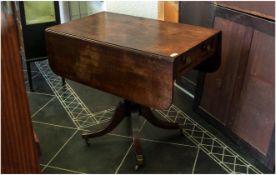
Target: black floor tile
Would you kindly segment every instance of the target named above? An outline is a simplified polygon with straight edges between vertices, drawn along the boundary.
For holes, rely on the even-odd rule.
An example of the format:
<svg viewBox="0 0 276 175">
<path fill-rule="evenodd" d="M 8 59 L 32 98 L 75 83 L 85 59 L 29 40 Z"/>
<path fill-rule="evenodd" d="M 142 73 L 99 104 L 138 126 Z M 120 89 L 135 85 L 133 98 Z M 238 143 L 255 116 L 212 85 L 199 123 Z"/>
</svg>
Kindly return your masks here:
<svg viewBox="0 0 276 175">
<path fill-rule="evenodd" d="M 142 145 L 145 161 L 145 166 L 138 171 L 134 171 L 135 160 L 133 150 L 130 151 L 118 173 L 192 173 L 193 164 L 197 153 L 197 147 L 188 139 L 184 136 L 181 136 L 179 130 L 167 130 L 158 128 L 146 122 L 141 132 L 142 139 Z M 129 118 L 125 118 L 110 134 L 89 140 L 91 144 L 88 148 L 80 135 L 87 131 L 79 131 L 57 156 L 50 165 L 79 172 L 88 173 L 114 173 L 122 160 L 131 143 L 131 139 L 119 137 L 111 134 L 127 136 L 131 135 L 131 127 Z M 75 131 L 75 130 L 56 127 L 42 124 L 34 123 L 35 130 L 40 140 L 42 150 L 41 163 L 46 164 Z M 112 95 L 69 80 L 66 80 L 80 98 L 92 112 L 98 112 L 116 106 L 121 99 Z M 174 104 L 209 131 L 235 150 L 242 155 L 247 153 L 241 153 L 236 145 L 220 132 L 207 122 L 203 118 L 193 111 L 193 99 L 186 95 L 175 87 Z M 37 114 L 33 119 L 35 121 L 50 123 L 56 125 L 75 127 L 75 126 L 59 101 L 56 98 Z M 226 173 L 226 171 L 207 155 L 200 150 L 198 157 L 194 173 Z M 53 97 L 37 94 L 28 93 L 32 113 L 49 101 L 45 99 L 50 99 Z M 46 93 L 54 94 L 41 74 L 33 80 L 34 91 Z M 95 132 L 107 127 L 108 123 L 103 123 L 85 129 Z M 65 170 L 47 167 L 44 173 L 72 173 Z M 254 165 L 258 165 L 257 161 L 250 161 Z M 141 116 L 140 125 L 145 121 Z M 150 140 L 155 140 L 163 142 L 158 143 Z M 183 144 L 183 146 L 169 143 L 174 143 Z"/>
<path fill-rule="evenodd" d="M 31 62 L 33 63 L 30 63 L 31 67 L 31 71 L 39 71 L 36 65 L 35 66 L 35 62 Z M 23 70 L 27 70 L 26 62 L 23 60 L 22 59 L 22 64 L 23 68 L 22 66 Z"/>
<path fill-rule="evenodd" d="M 129 117 L 125 117 L 127 118 L 124 118 L 121 122 L 111 133 L 125 136 L 131 136 L 131 123 L 130 123 L 131 121 Z"/>
<path fill-rule="evenodd" d="M 226 174 L 227 172 L 217 163 L 213 160 L 207 155 L 202 151 L 200 149 L 198 156 L 194 172 L 196 174 Z"/>
<path fill-rule="evenodd" d="M 64 144 L 73 134 L 76 131 L 73 129 L 69 129 L 58 127 L 47 125 L 43 124 L 33 123 L 33 126 L 39 140 L 41 150 L 40 163 L 43 164 L 47 164 L 51 159 Z"/>
<path fill-rule="evenodd" d="M 27 93 L 29 104 L 29 106 L 31 114 L 32 115 L 36 112 L 42 107 L 51 99 L 54 97 L 52 96 L 40 94 L 31 93 Z"/>
<path fill-rule="evenodd" d="M 64 126 L 75 127 L 76 127 L 72 120 L 56 97 L 53 101 L 52 101 L 44 108 L 33 117 L 33 121 L 45 122 L 47 123 Z"/>
<path fill-rule="evenodd" d="M 89 173 L 115 173 L 116 169 L 119 165 L 130 145 L 130 139 L 107 135 L 101 137 L 90 139 L 90 146 L 86 146 L 84 141 L 79 135 L 81 134 L 77 133 L 75 136 L 66 146 L 54 160 L 50 165 L 80 172 Z"/>
<path fill-rule="evenodd" d="M 36 71 L 31 71 L 32 78 L 34 78 L 40 74 L 40 72 Z M 24 80 L 25 82 L 29 80 L 28 79 L 27 70 L 23 70 L 24 76 Z"/>
<path fill-rule="evenodd" d="M 196 113 L 193 111 L 193 107 L 194 99 L 189 96 L 180 90 L 179 88 L 175 87 L 174 88 L 173 104 L 175 105 L 184 112 L 188 112 L 192 113 L 190 112 Z"/>
<path fill-rule="evenodd" d="M 122 121 L 111 133 L 125 136 L 130 136 L 132 135 L 132 131 L 133 127 L 134 129 L 136 128 L 141 129 L 143 126 L 144 121 L 145 123 L 145 119 L 143 117 L 139 116 L 138 120 L 134 120 L 134 121 L 129 117 L 124 118 Z M 136 123 L 133 122 L 138 122 Z"/>
<path fill-rule="evenodd" d="M 202 116 L 198 114 L 194 111 L 192 106 L 193 104 L 193 99 L 177 88 L 175 88 L 174 100 L 174 104 L 193 119 L 211 133 L 217 137 L 228 146 L 231 148 L 244 158 L 250 163 L 255 166 L 263 172 L 268 173 L 272 173 L 268 169 L 251 155 L 246 148 L 244 148 L 236 144 L 230 137 L 226 136 L 223 132 L 219 130 L 211 124 L 206 121 L 207 119 Z"/>
<path fill-rule="evenodd" d="M 117 106 L 119 102 L 121 99 L 120 98 L 96 89 L 92 88 L 89 87 L 73 81 L 67 80 L 66 81 L 72 88 L 80 98 L 86 105 L 89 109 L 91 112 L 95 112 L 105 110 L 112 107 Z"/>
<path fill-rule="evenodd" d="M 196 156 L 197 148 L 186 147 L 182 146 L 168 144 L 156 143 L 145 141 L 141 141 L 144 158 L 144 166 L 137 171 L 134 170 L 135 160 L 135 156 L 133 149 L 130 151 L 121 167 L 119 170 L 119 173 L 127 174 L 128 173 L 136 173 L 134 174 L 143 173 L 147 173 L 145 174 L 154 173 L 162 174 L 164 173 L 169 174 L 173 173 L 174 174 L 182 174 L 191 173 Z"/>
<path fill-rule="evenodd" d="M 114 134 L 124 136 L 130 137 L 132 134 L 132 127 L 139 127 L 137 128 L 141 129 L 145 120 L 143 117 L 139 117 L 138 121 L 138 125 L 132 125 L 129 117 L 126 117 L 109 133 Z M 102 123 L 89 127 L 88 127 L 84 129 L 91 132 L 91 133 L 99 131 L 105 129 L 110 124 L 110 120 L 109 122 Z"/>
<path fill-rule="evenodd" d="M 110 133 L 119 135 L 124 136 L 131 136 L 131 132 L 129 124 L 129 122 L 128 118 L 126 118 L 115 128 Z M 110 121 L 108 122 L 101 123 L 90 127 L 85 128 L 86 131 L 90 131 L 90 133 L 94 133 L 104 129 L 107 128 L 110 123 Z"/>
<path fill-rule="evenodd" d="M 33 85 L 33 91 L 37 92 L 50 94 L 54 94 L 44 78 L 40 73 L 38 76 L 34 77 L 32 81 Z M 29 84 L 28 82 L 25 83 L 26 89 L 28 91 L 30 91 Z"/>
<path fill-rule="evenodd" d="M 189 139 L 184 136 L 180 134 L 180 130 L 171 130 L 159 128 L 154 126 L 148 122 L 147 121 L 144 127 L 141 132 L 142 138 L 148 139 L 161 141 L 173 143 L 177 143 L 186 145 L 195 146 Z"/>
<path fill-rule="evenodd" d="M 83 172 L 76 172 L 68 170 L 58 168 L 48 167 L 43 171 L 43 174 L 79 174 Z"/>
</svg>

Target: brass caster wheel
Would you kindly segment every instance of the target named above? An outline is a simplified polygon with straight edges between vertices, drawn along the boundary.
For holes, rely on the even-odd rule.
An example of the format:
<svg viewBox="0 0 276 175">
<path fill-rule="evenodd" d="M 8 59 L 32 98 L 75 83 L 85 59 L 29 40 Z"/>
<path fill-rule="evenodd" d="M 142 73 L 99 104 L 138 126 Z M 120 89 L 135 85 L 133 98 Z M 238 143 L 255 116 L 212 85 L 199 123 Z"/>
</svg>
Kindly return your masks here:
<svg viewBox="0 0 276 175">
<path fill-rule="evenodd" d="M 134 167 L 134 170 L 137 171 L 139 170 L 140 166 L 136 164 Z"/>
<path fill-rule="evenodd" d="M 136 155 L 136 164 L 134 168 L 136 172 L 141 166 L 143 166 L 144 160 L 143 159 L 143 155 Z"/>
</svg>

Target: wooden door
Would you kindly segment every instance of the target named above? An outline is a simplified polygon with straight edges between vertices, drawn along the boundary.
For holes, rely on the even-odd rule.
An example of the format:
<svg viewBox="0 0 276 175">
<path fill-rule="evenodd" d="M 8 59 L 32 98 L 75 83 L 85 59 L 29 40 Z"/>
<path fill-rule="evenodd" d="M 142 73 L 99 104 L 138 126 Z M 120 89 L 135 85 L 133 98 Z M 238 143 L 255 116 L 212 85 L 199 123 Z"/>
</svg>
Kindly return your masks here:
<svg viewBox="0 0 276 175">
<path fill-rule="evenodd" d="M 35 142 L 32 126 L 24 81 L 20 55 L 19 52 L 20 51 L 15 20 L 12 9 L 12 2 L 2 2 L 1 5 L 1 74 L 2 81 L 1 88 L 1 131 L 1 173 L 40 173 L 40 168 L 38 160 L 38 148 Z"/>
</svg>

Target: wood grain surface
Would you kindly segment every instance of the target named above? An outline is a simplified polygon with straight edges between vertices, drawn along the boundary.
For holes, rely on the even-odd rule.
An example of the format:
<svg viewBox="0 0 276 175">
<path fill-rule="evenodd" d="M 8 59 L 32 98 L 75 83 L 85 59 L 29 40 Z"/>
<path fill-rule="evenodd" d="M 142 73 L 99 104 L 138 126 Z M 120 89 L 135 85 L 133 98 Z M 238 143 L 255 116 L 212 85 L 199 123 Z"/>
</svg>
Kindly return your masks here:
<svg viewBox="0 0 276 175">
<path fill-rule="evenodd" d="M 22 66 L 19 51 L 19 43 L 17 35 L 17 29 L 15 23 L 14 16 L 11 14 L 7 14 L 2 11 L 1 16 L 1 75 L 2 79 L 1 92 L 1 106 L 2 110 L 1 115 L 1 173 L 40 173 L 40 168 L 38 158 L 37 146 L 35 142 L 34 137 L 25 87 Z"/>
<path fill-rule="evenodd" d="M 270 19 L 275 21 L 275 1 L 242 1 L 238 2 L 232 1 L 217 1 L 216 3 L 222 6 L 236 10 L 261 17 Z"/>
<path fill-rule="evenodd" d="M 220 32 L 216 30 L 189 25 L 178 24 L 143 18 L 117 14 L 113 13 L 102 12 L 97 14 L 86 17 L 64 24 L 48 28 L 46 32 L 49 62 L 51 67 L 55 73 L 64 77 L 116 95 L 139 104 L 159 109 L 166 109 L 172 104 L 173 84 L 174 79 L 202 63 L 217 52 L 219 42 L 216 38 L 219 36 Z M 206 71 L 215 71 L 210 69 Z"/>
<path fill-rule="evenodd" d="M 233 124 L 233 130 L 244 139 L 265 155 L 268 153 L 269 146 L 272 135 L 275 122 L 275 52 L 275 38 L 271 36 L 261 32 L 255 30 L 253 35 L 251 47 L 249 55 L 249 60 L 247 68 L 245 72 L 245 77 L 240 99 L 241 100 L 239 110 L 237 114 L 235 122 Z M 256 130 L 262 132 L 252 132 Z"/>
<path fill-rule="evenodd" d="M 102 12 L 97 14 L 81 18 L 81 19 L 72 21 L 68 23 L 48 28 L 47 31 L 59 33 L 65 35 L 70 35 L 78 38 L 112 45 L 127 48 L 131 50 L 136 50 L 153 55 L 161 56 L 169 61 L 173 61 L 175 57 L 169 56 L 174 53 L 180 55 L 184 53 L 210 37 L 215 35 L 219 31 L 215 30 L 191 25 L 179 24 L 144 18 L 107 12 Z"/>
<path fill-rule="evenodd" d="M 204 93 L 201 100 L 201 106 L 209 111 L 213 116 L 215 118 L 223 124 L 226 125 L 232 113 L 228 113 L 233 109 L 230 108 L 233 97 L 233 89 L 235 88 L 236 84 L 243 80 L 241 77 L 237 79 L 238 76 L 243 76 L 242 73 L 239 73 L 239 69 L 243 69 L 246 63 L 246 59 L 248 56 L 248 52 L 250 48 L 251 39 L 253 32 L 251 28 L 241 25 L 219 17 L 215 17 L 214 27 L 223 31 L 222 36 L 222 62 L 220 67 L 217 72 L 210 74 L 206 74 L 203 90 L 204 88 Z"/>
</svg>

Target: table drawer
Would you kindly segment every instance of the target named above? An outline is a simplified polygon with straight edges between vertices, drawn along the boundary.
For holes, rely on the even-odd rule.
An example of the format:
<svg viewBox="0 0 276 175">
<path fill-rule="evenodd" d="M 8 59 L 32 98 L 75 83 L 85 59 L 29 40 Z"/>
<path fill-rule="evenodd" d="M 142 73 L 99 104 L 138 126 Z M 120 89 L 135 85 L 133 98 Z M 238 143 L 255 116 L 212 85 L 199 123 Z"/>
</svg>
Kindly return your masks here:
<svg viewBox="0 0 276 175">
<path fill-rule="evenodd" d="M 207 59 L 214 55 L 217 48 L 217 40 L 214 38 L 213 38 L 203 42 L 199 45 L 175 59 L 174 66 L 174 78 L 178 77 L 184 74 L 188 71 L 194 68 L 201 63 Z"/>
</svg>

